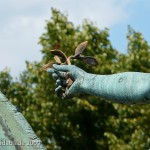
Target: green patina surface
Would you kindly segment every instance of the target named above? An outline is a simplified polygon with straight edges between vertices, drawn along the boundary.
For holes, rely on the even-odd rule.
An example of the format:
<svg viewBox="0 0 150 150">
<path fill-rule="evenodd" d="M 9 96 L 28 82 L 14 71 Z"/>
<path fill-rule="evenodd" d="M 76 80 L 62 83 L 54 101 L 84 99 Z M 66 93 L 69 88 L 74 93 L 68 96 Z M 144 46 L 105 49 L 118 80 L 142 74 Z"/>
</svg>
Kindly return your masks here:
<svg viewBox="0 0 150 150">
<path fill-rule="evenodd" d="M 21 113 L 17 111 L 16 107 L 10 103 L 8 99 L 0 92 L 0 150 L 38 150 L 36 149 L 44 150 L 46 149 L 43 145 L 41 141 L 35 134 L 31 127 Z"/>
<path fill-rule="evenodd" d="M 67 73 L 64 72 L 69 72 L 70 76 L 73 78 L 74 82 L 69 89 L 67 89 L 65 94 L 69 97 L 69 95 L 73 95 L 74 96 L 81 93 L 85 93 L 105 98 L 113 102 L 115 102 L 123 104 L 149 104 L 150 102 L 150 73 L 134 72 L 126 72 L 109 75 L 102 75 L 92 74 L 88 73 L 81 69 L 73 65 L 58 65 L 54 64 L 53 67 L 55 68 L 51 68 L 46 71 L 50 73 L 51 73 L 55 80 L 60 82 L 59 83 L 61 84 L 58 84 L 56 90 L 55 90 L 58 96 L 63 92 L 62 88 L 63 88 L 62 82 L 62 78 L 66 78 L 67 74 Z"/>
</svg>

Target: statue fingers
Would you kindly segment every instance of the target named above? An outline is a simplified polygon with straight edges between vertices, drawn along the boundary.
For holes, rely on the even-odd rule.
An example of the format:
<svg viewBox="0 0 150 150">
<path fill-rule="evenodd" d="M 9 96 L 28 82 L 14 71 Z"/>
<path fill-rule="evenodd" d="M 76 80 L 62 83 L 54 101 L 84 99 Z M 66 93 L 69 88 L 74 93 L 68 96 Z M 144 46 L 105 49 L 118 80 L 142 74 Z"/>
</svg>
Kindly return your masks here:
<svg viewBox="0 0 150 150">
<path fill-rule="evenodd" d="M 57 96 L 61 98 L 62 98 L 63 92 L 63 90 L 61 89 L 63 89 L 61 85 L 59 85 L 55 90 Z"/>
<path fill-rule="evenodd" d="M 48 68 L 47 71 L 48 73 L 53 74 L 54 73 L 54 69 L 52 68 Z"/>
<path fill-rule="evenodd" d="M 59 71 L 64 71 L 65 72 L 69 71 L 70 67 L 69 69 L 69 65 L 61 65 L 53 64 L 53 68 Z"/>
<path fill-rule="evenodd" d="M 60 71 L 58 71 L 54 70 L 56 69 L 51 68 L 47 69 L 47 72 L 53 75 L 52 76 L 56 81 L 58 78 L 62 78 L 66 79 L 68 74 L 68 73 Z"/>
<path fill-rule="evenodd" d="M 55 73 L 53 73 L 52 76 L 54 80 L 60 79 L 59 78 L 59 76 Z"/>
<path fill-rule="evenodd" d="M 77 80 L 71 85 L 72 86 L 68 89 L 66 89 L 66 92 L 65 92 L 68 98 L 69 95 L 69 97 L 75 95 L 79 94 L 80 93 L 79 84 Z"/>
<path fill-rule="evenodd" d="M 58 79 L 56 81 L 56 86 L 59 87 L 57 86 L 61 85 L 61 81 L 62 80 Z"/>
<path fill-rule="evenodd" d="M 65 87 L 67 86 L 66 80 L 62 79 L 57 79 L 56 82 L 56 86 L 62 85 L 60 86 Z"/>
<path fill-rule="evenodd" d="M 55 70 L 54 72 L 60 77 L 65 79 L 68 78 L 68 73 L 66 72 L 59 71 Z"/>
<path fill-rule="evenodd" d="M 62 88 L 62 86 L 60 84 L 55 90 L 55 92 L 57 92 L 61 90 Z"/>
</svg>

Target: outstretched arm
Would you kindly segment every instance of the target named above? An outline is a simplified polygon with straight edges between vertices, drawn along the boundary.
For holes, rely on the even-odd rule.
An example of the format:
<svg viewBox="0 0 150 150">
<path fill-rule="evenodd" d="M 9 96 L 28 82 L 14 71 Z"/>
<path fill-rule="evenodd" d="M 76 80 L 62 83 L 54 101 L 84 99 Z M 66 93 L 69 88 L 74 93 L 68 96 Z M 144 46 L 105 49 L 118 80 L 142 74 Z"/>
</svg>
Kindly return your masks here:
<svg viewBox="0 0 150 150">
<path fill-rule="evenodd" d="M 84 85 L 85 93 L 87 93 L 98 96 L 106 98 L 114 102 L 118 102 L 123 104 L 127 104 L 150 103 L 150 75 L 149 73 L 129 72 L 124 72 L 126 73 L 121 73 L 110 75 L 101 75 L 87 74 L 87 80 Z"/>
<path fill-rule="evenodd" d="M 105 98 L 109 99 L 111 101 L 124 104 L 146 104 L 150 103 L 150 73 L 131 72 L 127 72 L 109 75 L 98 75 L 87 73 L 79 68 L 75 66 L 69 65 L 54 65 L 54 67 L 56 74 L 59 72 L 69 72 L 73 79 L 74 77 L 74 82 L 67 92 L 67 95 L 75 95 L 80 92 L 81 93 L 85 93 Z"/>
</svg>

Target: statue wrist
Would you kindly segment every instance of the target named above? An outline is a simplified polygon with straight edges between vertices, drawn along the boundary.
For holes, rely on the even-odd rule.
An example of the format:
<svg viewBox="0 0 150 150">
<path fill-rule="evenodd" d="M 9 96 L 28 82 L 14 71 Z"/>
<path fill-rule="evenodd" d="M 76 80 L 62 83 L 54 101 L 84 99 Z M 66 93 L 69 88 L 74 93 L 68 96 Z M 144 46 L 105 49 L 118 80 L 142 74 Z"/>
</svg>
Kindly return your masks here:
<svg viewBox="0 0 150 150">
<path fill-rule="evenodd" d="M 94 85 L 95 82 L 94 77 L 96 77 L 96 75 L 88 73 L 87 72 L 83 78 L 83 82 L 81 86 L 81 88 L 84 93 L 92 94 L 92 93 L 95 88 L 95 83 Z"/>
</svg>

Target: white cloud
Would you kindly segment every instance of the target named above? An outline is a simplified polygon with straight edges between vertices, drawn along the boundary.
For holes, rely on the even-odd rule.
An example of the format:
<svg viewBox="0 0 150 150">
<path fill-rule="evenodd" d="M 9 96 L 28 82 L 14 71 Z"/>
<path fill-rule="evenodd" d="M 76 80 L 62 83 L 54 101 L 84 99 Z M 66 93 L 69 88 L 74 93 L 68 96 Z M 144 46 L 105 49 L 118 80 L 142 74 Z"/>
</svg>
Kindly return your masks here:
<svg viewBox="0 0 150 150">
<path fill-rule="evenodd" d="M 0 54 L 1 52 L 0 59 L 1 64 L 0 66 L 0 70 L 1 70 L 6 66 L 10 67 L 13 75 L 16 75 L 23 70 L 24 67 L 25 69 L 25 60 L 30 60 L 32 61 L 41 59 L 40 48 L 38 44 L 37 46 L 38 40 L 38 39 L 44 31 L 45 22 L 44 24 L 44 18 L 35 18 L 25 17 L 21 16 L 23 17 L 16 18 L 9 24 L 2 28 L 0 28 Z"/>
<path fill-rule="evenodd" d="M 64 11 L 68 10 L 67 11 L 69 15 L 69 19 L 77 24 L 81 24 L 83 19 L 86 18 L 87 18 L 92 21 L 97 23 L 99 27 L 110 27 L 121 21 L 122 21 L 126 20 L 129 16 L 128 12 L 125 11 L 126 6 L 130 4 L 131 2 L 131 0 L 123 1 L 125 0 L 108 0 L 110 1 L 102 0 L 98 0 L 94 1 L 88 0 L 77 1 L 63 0 L 65 1 L 59 0 L 55 0 L 57 1 L 52 1 L 52 5 L 57 8 Z"/>
<path fill-rule="evenodd" d="M 118 23 L 127 19 L 129 15 L 125 8 L 130 4 L 130 0 L 125 1 L 123 0 L 108 0 L 110 1 L 102 0 L 94 0 L 96 1 L 84 0 L 80 1 L 78 0 L 74 1 L 66 0 L 31 0 L 33 1 L 25 0 L 12 0 L 10 1 L 6 0 L 4 1 L 0 1 L 0 8 L 2 12 L 0 15 L 1 18 L 0 23 L 0 71 L 7 66 L 11 68 L 13 76 L 15 76 L 25 68 L 25 60 L 33 61 L 36 60 L 40 60 L 42 56 L 39 51 L 41 46 L 37 45 L 38 39 L 44 31 L 45 20 L 49 18 L 50 12 L 51 7 L 57 8 L 63 12 L 67 12 L 69 16 L 69 20 L 74 22 L 76 25 L 81 24 L 83 19 L 87 18 L 97 23 L 99 27 L 110 27 Z"/>
</svg>

